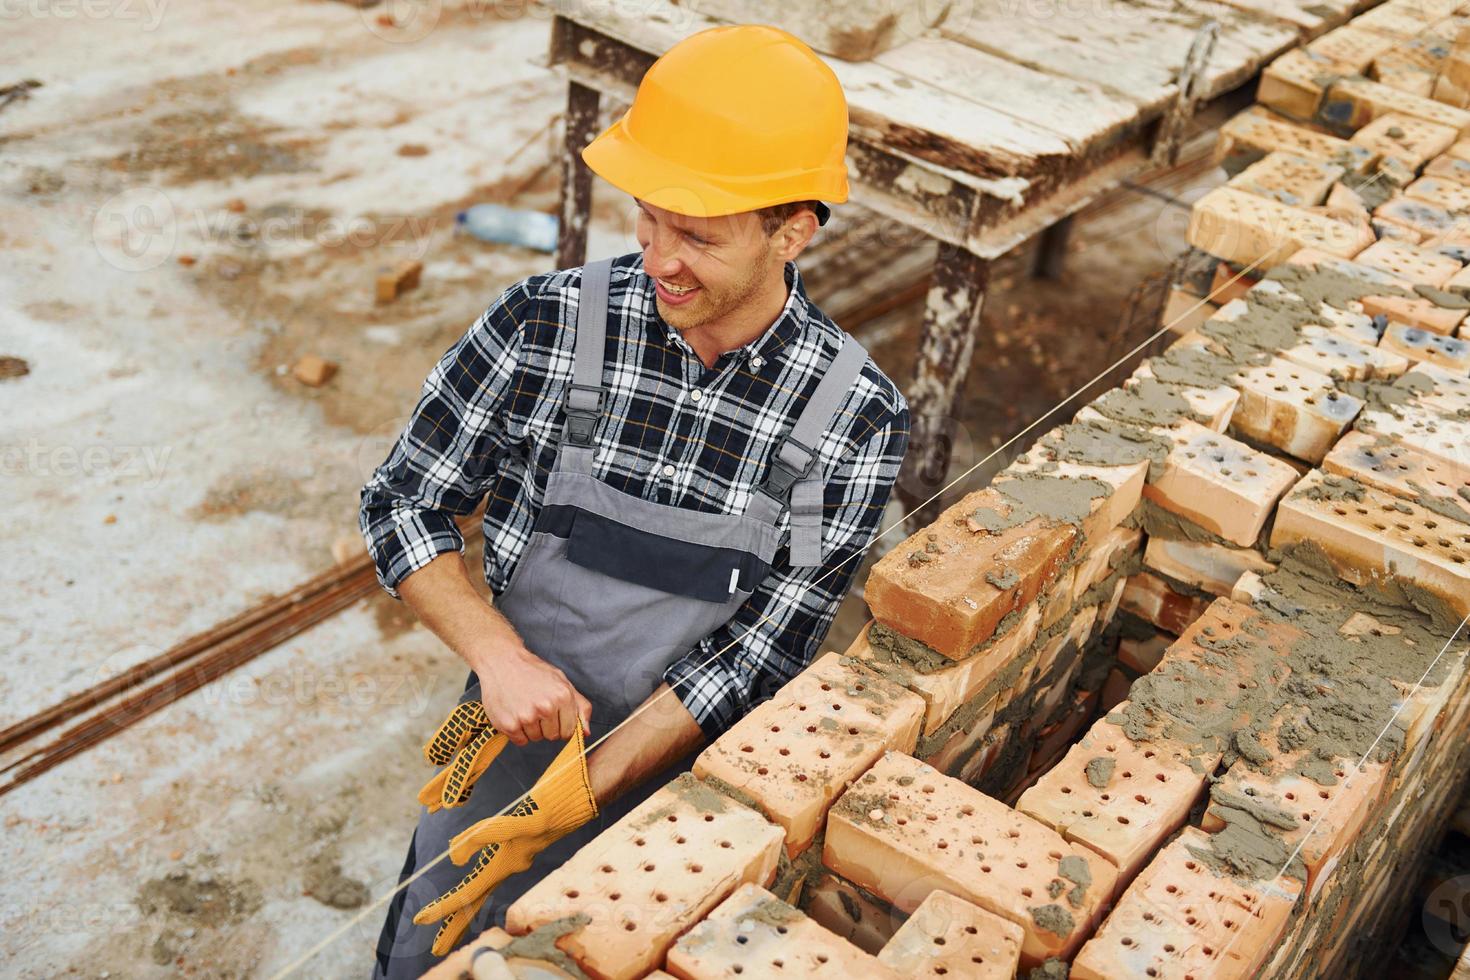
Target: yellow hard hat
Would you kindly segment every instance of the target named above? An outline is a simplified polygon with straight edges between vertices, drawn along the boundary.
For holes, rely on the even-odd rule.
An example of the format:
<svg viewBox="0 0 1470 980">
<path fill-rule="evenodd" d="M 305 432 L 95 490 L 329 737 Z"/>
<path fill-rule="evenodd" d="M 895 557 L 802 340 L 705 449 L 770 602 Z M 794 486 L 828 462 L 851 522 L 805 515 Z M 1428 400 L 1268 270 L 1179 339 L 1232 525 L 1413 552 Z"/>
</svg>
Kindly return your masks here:
<svg viewBox="0 0 1470 980">
<path fill-rule="evenodd" d="M 646 71 L 629 111 L 581 151 L 588 168 L 620 189 L 655 207 L 693 217 L 715 217 L 801 200 L 845 202 L 848 194 L 845 154 L 848 129 L 847 104 L 839 81 L 829 66 L 796 36 L 767 25 L 728 25 L 700 31 L 675 44 Z M 818 213 L 825 223 L 825 206 Z"/>
</svg>

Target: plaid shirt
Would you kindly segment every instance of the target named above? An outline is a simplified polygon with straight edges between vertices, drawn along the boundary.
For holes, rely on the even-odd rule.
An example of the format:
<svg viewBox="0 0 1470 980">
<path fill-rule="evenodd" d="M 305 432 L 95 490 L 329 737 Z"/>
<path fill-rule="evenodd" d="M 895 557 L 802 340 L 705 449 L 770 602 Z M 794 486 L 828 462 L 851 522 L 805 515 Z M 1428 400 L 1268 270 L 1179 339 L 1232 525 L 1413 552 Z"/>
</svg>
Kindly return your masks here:
<svg viewBox="0 0 1470 980">
<path fill-rule="evenodd" d="M 509 287 L 432 369 L 404 433 L 362 491 L 360 524 L 385 589 L 396 597 L 398 583 L 441 553 L 464 550 L 453 516 L 468 514 L 488 495 L 484 520 L 486 580 L 496 595 L 505 589 L 530 536 L 559 443 L 562 391 L 571 378 L 580 267 L 527 278 Z M 608 340 L 617 349 L 616 364 L 604 369 L 609 401 L 596 434 L 595 477 L 618 490 L 647 500 L 711 513 L 740 514 L 768 470 L 767 461 L 779 438 L 789 430 L 842 341 L 840 329 L 808 300 L 794 261 L 785 264 L 789 296 L 776 322 L 748 345 L 722 354 L 708 370 L 681 334 L 658 316 L 652 279 L 644 272 L 640 252 L 618 257 L 610 274 Z M 732 619 L 667 668 L 664 676 L 708 736 L 713 739 L 810 663 L 878 525 L 907 446 L 910 412 L 898 388 L 868 359 L 817 448 L 826 482 L 821 566 L 792 568 L 785 537 L 766 576 Z M 780 530 L 789 531 L 789 515 L 782 513 Z"/>
</svg>

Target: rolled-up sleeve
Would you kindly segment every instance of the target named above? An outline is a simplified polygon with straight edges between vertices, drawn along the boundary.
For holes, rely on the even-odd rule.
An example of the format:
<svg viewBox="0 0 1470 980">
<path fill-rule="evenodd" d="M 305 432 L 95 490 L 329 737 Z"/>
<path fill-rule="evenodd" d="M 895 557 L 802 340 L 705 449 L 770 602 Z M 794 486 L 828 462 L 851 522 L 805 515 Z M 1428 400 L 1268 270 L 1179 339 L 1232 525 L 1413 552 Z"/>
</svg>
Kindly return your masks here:
<svg viewBox="0 0 1470 980">
<path fill-rule="evenodd" d="M 359 523 L 383 588 L 397 599 L 400 582 L 441 554 L 465 548 L 455 517 L 471 513 L 488 490 L 506 441 L 503 413 L 506 396 L 515 384 L 526 316 L 535 296 L 526 280 L 509 288 L 440 359 L 425 381 L 419 401 L 386 460 L 374 472 L 361 492 Z"/>
<path fill-rule="evenodd" d="M 824 487 L 822 564 L 792 568 L 785 544 L 778 550 L 771 570 L 733 618 L 665 670 L 664 678 L 712 741 L 810 664 L 856 574 L 863 553 L 879 532 L 881 519 L 906 450 L 909 434 L 909 411 L 904 404 L 868 436 L 836 469 Z"/>
</svg>

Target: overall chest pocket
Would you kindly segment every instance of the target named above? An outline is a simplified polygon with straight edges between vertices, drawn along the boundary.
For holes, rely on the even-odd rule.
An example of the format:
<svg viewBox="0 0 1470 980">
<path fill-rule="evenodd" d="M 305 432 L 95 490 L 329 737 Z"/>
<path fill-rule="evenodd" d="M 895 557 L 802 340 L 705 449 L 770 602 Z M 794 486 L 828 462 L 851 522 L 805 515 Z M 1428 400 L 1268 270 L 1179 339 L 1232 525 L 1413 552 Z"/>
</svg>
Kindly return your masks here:
<svg viewBox="0 0 1470 980">
<path fill-rule="evenodd" d="M 564 508 L 571 512 L 555 523 L 564 523 L 567 540 L 567 561 L 615 579 L 666 593 L 723 605 L 735 597 L 748 597 L 770 566 L 758 556 L 741 549 L 689 542 L 621 522 L 597 513 L 574 508 Z"/>
</svg>

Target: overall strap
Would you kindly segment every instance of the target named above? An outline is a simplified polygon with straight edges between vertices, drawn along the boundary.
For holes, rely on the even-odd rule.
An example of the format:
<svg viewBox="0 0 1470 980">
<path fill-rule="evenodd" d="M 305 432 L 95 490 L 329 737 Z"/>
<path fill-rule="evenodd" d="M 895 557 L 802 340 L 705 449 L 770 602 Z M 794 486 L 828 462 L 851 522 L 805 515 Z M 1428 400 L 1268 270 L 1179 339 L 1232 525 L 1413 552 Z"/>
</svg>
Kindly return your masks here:
<svg viewBox="0 0 1470 980">
<path fill-rule="evenodd" d="M 563 469 L 591 475 L 595 449 L 594 434 L 606 402 L 607 389 L 603 384 L 603 373 L 610 274 L 613 258 L 607 258 L 584 265 L 582 272 L 573 363 L 573 381 L 567 385 L 563 400 L 564 420 L 558 452 L 558 463 Z"/>
<path fill-rule="evenodd" d="M 774 523 L 784 508 L 790 508 L 790 557 L 793 566 L 812 566 L 821 564 L 821 551 L 824 481 L 816 465 L 818 458 L 816 446 L 843 399 L 856 382 L 867 356 L 865 349 L 850 335 L 844 334 L 843 344 L 807 402 L 792 429 L 775 447 L 766 479 L 753 495 L 746 511 L 747 515 Z"/>
</svg>

